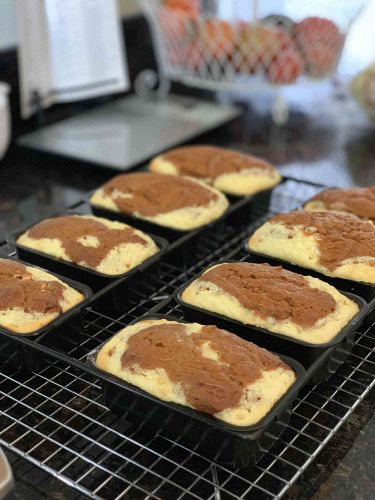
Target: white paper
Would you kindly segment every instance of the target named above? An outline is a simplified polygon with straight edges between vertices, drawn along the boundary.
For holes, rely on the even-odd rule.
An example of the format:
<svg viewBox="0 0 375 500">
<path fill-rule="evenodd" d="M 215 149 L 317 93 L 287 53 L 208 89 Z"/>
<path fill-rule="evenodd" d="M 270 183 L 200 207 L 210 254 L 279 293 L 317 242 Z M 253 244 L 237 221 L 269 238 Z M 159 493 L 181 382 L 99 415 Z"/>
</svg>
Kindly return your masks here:
<svg viewBox="0 0 375 500">
<path fill-rule="evenodd" d="M 121 31 L 117 10 L 116 0 L 26 0 L 17 0 L 17 12 L 20 47 L 21 95 L 21 109 L 23 117 L 28 118 L 35 110 L 35 104 L 32 100 L 33 91 L 37 91 L 41 97 L 43 108 L 58 102 L 69 102 L 127 90 L 129 84 Z"/>
<path fill-rule="evenodd" d="M 27 118 L 34 112 L 35 107 L 32 103 L 32 94 L 35 90 L 39 93 L 42 106 L 46 107 L 50 105 L 54 102 L 50 93 L 53 85 L 50 67 L 50 59 L 49 55 L 47 25 L 44 7 L 44 0 L 32 0 L 25 2 L 22 0 L 17 0 L 17 27 L 19 43 L 18 50 L 18 62 L 20 78 L 20 94 L 21 114 L 23 118 Z"/>
</svg>

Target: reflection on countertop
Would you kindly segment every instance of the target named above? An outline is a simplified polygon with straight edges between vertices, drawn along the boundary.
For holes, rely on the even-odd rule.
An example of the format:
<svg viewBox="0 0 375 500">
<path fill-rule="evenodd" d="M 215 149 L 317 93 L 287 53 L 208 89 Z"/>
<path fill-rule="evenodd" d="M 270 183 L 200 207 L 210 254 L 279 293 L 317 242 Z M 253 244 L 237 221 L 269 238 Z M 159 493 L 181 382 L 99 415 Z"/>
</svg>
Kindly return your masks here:
<svg viewBox="0 0 375 500">
<path fill-rule="evenodd" d="M 13 149 L 0 164 L 0 238 L 3 239 L 16 230 L 39 219 L 59 212 L 80 200 L 85 194 L 110 177 L 113 173 L 103 170 L 79 166 L 74 162 L 34 156 Z"/>
<path fill-rule="evenodd" d="M 342 89 L 326 85 L 321 86 L 320 93 L 315 89 L 304 94 L 303 105 L 292 107 L 288 124 L 283 127 L 275 126 L 266 110 L 270 108 L 266 102 L 263 110 L 258 101 L 256 109 L 250 106 L 244 107 L 244 115 L 227 126 L 203 136 L 201 142 L 225 145 L 265 157 L 278 167 L 284 175 L 320 182 L 330 186 L 343 186 L 375 184 L 375 128 L 371 127 L 366 117 L 356 104 Z M 31 155 L 26 151 L 12 150 L 0 164 L 0 237 L 4 237 L 16 229 L 40 218 L 60 211 L 65 207 L 77 202 L 85 194 L 116 173 L 110 170 L 46 156 Z"/>
</svg>

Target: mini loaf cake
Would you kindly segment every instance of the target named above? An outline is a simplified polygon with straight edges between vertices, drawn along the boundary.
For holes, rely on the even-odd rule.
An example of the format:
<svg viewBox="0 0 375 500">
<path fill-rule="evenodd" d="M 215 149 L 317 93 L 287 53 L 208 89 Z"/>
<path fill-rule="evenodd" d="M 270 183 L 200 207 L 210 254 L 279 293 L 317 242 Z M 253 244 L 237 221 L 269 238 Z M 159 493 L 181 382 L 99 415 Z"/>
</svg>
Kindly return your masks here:
<svg viewBox="0 0 375 500">
<path fill-rule="evenodd" d="M 273 166 L 261 158 L 223 148 L 210 146 L 187 146 L 168 151 L 152 160 L 150 168 L 153 172 L 176 175 L 186 175 L 200 179 L 212 185 L 216 188 L 228 194 L 243 196 L 250 195 L 273 187 L 280 182 L 281 176 Z"/>
<path fill-rule="evenodd" d="M 144 233 L 125 224 L 93 216 L 68 215 L 45 220 L 35 225 L 17 239 L 18 244 L 41 252 L 48 255 L 109 275 L 117 275 L 125 273 L 158 252 L 158 248 L 152 239 Z"/>
<path fill-rule="evenodd" d="M 342 189 L 330 189 L 319 193 L 308 201 L 304 206 L 304 210 L 315 211 L 336 211 L 350 213 L 362 219 L 370 220 L 375 223 L 375 185 L 374 187 L 364 188 Z"/>
<path fill-rule="evenodd" d="M 24 334 L 31 333 L 50 323 L 58 317 L 84 300 L 83 295 L 54 276 L 38 268 L 27 266 L 14 260 L 0 259 L 0 326 L 18 334 Z"/>
<path fill-rule="evenodd" d="M 263 418 L 294 382 L 296 378 L 294 371 L 279 358 L 271 353 L 228 332 L 213 326 L 205 326 L 195 323 L 187 324 L 160 319 L 158 320 L 144 320 L 123 329 L 101 348 L 96 359 L 97 367 L 122 379 L 163 400 L 181 404 L 212 415 L 221 420 L 237 426 L 247 426 L 255 424 Z"/>
<path fill-rule="evenodd" d="M 199 181 L 190 178 L 170 176 L 163 176 L 156 174 L 143 172 L 141 173 L 123 174 L 115 177 L 95 192 L 90 199 L 92 205 L 132 216 L 152 222 L 159 225 L 179 230 L 190 230 L 204 225 L 220 217 L 228 207 L 228 201 L 223 194 Z"/>
<path fill-rule="evenodd" d="M 251 237 L 248 242 L 249 248 L 256 252 L 287 261 L 291 263 L 315 270 L 329 276 L 370 283 L 375 283 L 375 227 L 372 222 L 362 220 L 352 215 L 335 212 L 312 212 L 300 210 L 288 213 L 276 215 L 259 228 Z"/>
<path fill-rule="evenodd" d="M 276 267 L 265 264 L 243 263 L 223 263 L 210 268 L 184 290 L 181 297 L 184 302 L 247 324 L 259 327 L 313 344 L 321 344 L 331 341 L 359 310 L 358 305 L 340 293 L 335 288 L 320 280 L 309 276 L 304 276 L 285 270 L 280 266 Z"/>
</svg>

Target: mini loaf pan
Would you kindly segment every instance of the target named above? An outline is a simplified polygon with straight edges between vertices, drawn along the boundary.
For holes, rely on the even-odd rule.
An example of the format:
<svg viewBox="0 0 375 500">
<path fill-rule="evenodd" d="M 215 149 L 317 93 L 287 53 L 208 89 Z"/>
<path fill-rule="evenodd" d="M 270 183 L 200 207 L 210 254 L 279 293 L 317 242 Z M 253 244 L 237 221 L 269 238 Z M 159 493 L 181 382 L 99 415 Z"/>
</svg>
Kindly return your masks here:
<svg viewBox="0 0 375 500">
<path fill-rule="evenodd" d="M 288 261 L 280 259 L 256 252 L 250 249 L 248 245 L 248 241 L 251 235 L 250 235 L 244 240 L 243 247 L 253 262 L 268 262 L 271 264 L 280 265 L 289 270 L 305 275 L 311 275 L 329 283 L 337 289 L 349 292 L 361 297 L 369 304 L 368 313 L 375 312 L 375 284 L 368 283 L 328 276 L 320 272 L 294 264 Z"/>
<path fill-rule="evenodd" d="M 320 344 L 312 344 L 305 341 L 293 338 L 286 335 L 272 332 L 264 328 L 244 324 L 239 321 L 224 316 L 187 303 L 182 300 L 181 296 L 183 292 L 192 282 L 201 277 L 202 274 L 212 267 L 218 264 L 229 263 L 234 261 L 221 261 L 211 265 L 191 279 L 181 287 L 174 292 L 174 299 L 182 308 L 187 319 L 203 323 L 213 322 L 218 326 L 233 332 L 246 340 L 251 341 L 270 350 L 295 358 L 307 369 L 328 348 L 335 346 L 339 348 L 340 344 L 347 344 L 347 337 L 359 327 L 367 313 L 368 306 L 362 298 L 347 292 L 341 292 L 350 299 L 357 303 L 360 309 L 356 316 L 329 342 Z"/>
<path fill-rule="evenodd" d="M 354 345 L 355 336 L 355 332 L 353 331 L 339 343 L 325 350 L 306 370 L 306 385 L 316 385 L 327 381 L 346 360 L 351 352 Z"/>
<path fill-rule="evenodd" d="M 102 382 L 104 396 L 106 403 L 112 412 L 137 424 L 144 423 L 161 431 L 164 436 L 173 439 L 177 439 L 193 450 L 198 448 L 207 458 L 236 467 L 241 467 L 253 464 L 269 449 L 288 424 L 291 407 L 305 381 L 305 369 L 295 360 L 285 356 L 279 356 L 296 372 L 296 380 L 286 393 L 274 406 L 267 415 L 256 424 L 251 426 L 239 427 L 220 421 L 211 416 L 182 405 L 164 401 L 120 379 L 97 368 L 95 363 L 98 352 L 108 340 L 88 355 L 87 362 Z M 168 319 L 174 321 L 185 322 L 167 315 L 155 314 L 148 314 L 130 323 L 130 325 L 146 319 Z"/>
<path fill-rule="evenodd" d="M 112 220 L 117 220 L 133 226 L 146 232 L 154 233 L 163 237 L 172 243 L 182 238 L 181 243 L 185 242 L 192 237 L 198 234 L 203 230 L 223 220 L 230 214 L 239 209 L 246 207 L 255 202 L 260 202 L 268 207 L 270 202 L 273 189 L 278 186 L 274 187 L 248 196 L 234 196 L 223 193 L 228 199 L 230 204 L 226 211 L 218 218 L 200 227 L 188 230 L 180 230 L 171 228 L 127 214 L 107 209 L 90 203 L 90 199 L 93 193 L 88 196 L 87 200 L 91 208 L 94 215 Z"/>
<path fill-rule="evenodd" d="M 212 184 L 207 184 L 210 186 L 224 194 L 232 204 L 233 203 L 243 200 L 251 201 L 256 199 L 260 199 L 265 202 L 267 201 L 269 202 L 271 197 L 272 191 L 276 188 L 281 184 L 288 180 L 296 180 L 292 177 L 286 176 L 282 176 L 280 171 L 278 171 L 281 177 L 279 183 L 269 188 L 256 192 L 252 194 L 242 195 L 231 194 L 214 187 Z M 138 169 L 141 171 L 152 172 L 147 166 Z M 164 175 L 163 173 L 159 175 Z"/>
<path fill-rule="evenodd" d="M 281 177 L 279 183 L 271 187 L 257 192 L 252 194 L 243 195 L 235 194 L 231 194 L 214 187 L 212 184 L 207 184 L 216 189 L 224 194 L 232 204 L 233 203 L 244 200 L 250 201 L 257 200 L 262 200 L 262 202 L 269 202 L 271 198 L 272 191 L 285 181 L 290 180 L 296 180 L 292 177 L 288 176 L 282 176 L 280 171 L 278 171 Z M 139 172 L 143 171 L 144 172 L 152 172 L 148 165 L 144 165 L 146 166 L 140 168 Z M 164 175 L 163 173 L 159 175 Z"/>
<path fill-rule="evenodd" d="M 137 266 L 124 273 L 117 275 L 108 275 L 83 266 L 56 258 L 43 252 L 26 247 L 17 243 L 18 237 L 39 222 L 46 219 L 43 219 L 27 227 L 18 231 L 8 239 L 8 243 L 15 247 L 19 258 L 36 265 L 47 269 L 72 279 L 86 284 L 96 292 L 108 285 L 112 284 L 118 280 L 127 278 L 132 275 L 147 268 L 149 266 L 159 261 L 161 257 L 166 251 L 168 247 L 168 242 L 163 238 L 150 234 L 146 234 L 152 238 L 160 250 L 154 255 L 150 257 Z M 73 213 L 68 213 L 68 215 L 76 215 Z M 58 217 L 56 215 L 49 218 Z"/>
<path fill-rule="evenodd" d="M 242 200 L 253 201 L 260 201 L 268 207 L 272 195 L 272 191 L 276 188 L 281 184 L 287 180 L 287 178 L 282 177 L 278 184 L 270 188 L 248 195 L 242 195 L 228 194 L 223 192 L 227 197 L 231 203 L 235 203 Z"/>
<path fill-rule="evenodd" d="M 112 220 L 123 222 L 146 232 L 154 233 L 166 239 L 171 242 L 174 242 L 182 237 L 184 242 L 208 227 L 223 220 L 230 207 L 218 218 L 206 224 L 196 228 L 185 230 L 176 229 L 165 226 L 130 215 L 119 212 L 113 211 L 90 204 L 90 206 L 94 215 Z"/>
<path fill-rule="evenodd" d="M 36 370 L 43 365 L 43 355 L 28 345 L 32 339 L 36 340 L 63 325 L 68 326 L 82 327 L 82 317 L 84 309 L 90 302 L 92 298 L 92 292 L 90 288 L 80 283 L 44 269 L 41 269 L 56 277 L 69 286 L 77 290 L 84 296 L 84 300 L 64 313 L 60 315 L 54 320 L 34 331 L 29 333 L 16 333 L 4 327 L 0 326 L 0 365 L 4 363 L 10 363 L 13 367 L 32 370 Z M 18 259 L 14 258 L 9 259 L 31 267 L 38 267 Z"/>
</svg>

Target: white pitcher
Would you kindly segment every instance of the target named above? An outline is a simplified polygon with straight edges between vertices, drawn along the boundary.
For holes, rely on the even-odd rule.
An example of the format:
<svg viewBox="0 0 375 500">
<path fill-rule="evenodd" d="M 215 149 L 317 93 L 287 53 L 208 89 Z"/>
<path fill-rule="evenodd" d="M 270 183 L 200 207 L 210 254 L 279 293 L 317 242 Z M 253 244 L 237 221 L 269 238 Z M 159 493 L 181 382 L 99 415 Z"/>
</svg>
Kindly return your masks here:
<svg viewBox="0 0 375 500">
<path fill-rule="evenodd" d="M 8 147 L 10 141 L 11 127 L 10 108 L 9 103 L 9 99 L 8 95 L 10 91 L 10 86 L 4 82 L 0 82 L 0 159 L 3 157 Z"/>
</svg>

